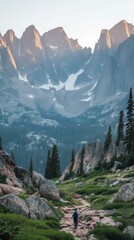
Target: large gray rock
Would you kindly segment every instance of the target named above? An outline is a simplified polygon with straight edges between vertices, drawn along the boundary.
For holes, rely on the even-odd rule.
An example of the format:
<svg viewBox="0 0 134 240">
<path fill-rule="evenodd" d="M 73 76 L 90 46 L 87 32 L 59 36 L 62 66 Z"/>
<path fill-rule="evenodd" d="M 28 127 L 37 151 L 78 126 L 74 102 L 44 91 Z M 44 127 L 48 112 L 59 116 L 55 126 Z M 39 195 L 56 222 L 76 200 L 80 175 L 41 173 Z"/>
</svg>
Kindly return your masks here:
<svg viewBox="0 0 134 240">
<path fill-rule="evenodd" d="M 33 195 L 31 196 L 25 201 L 28 206 L 29 210 L 29 217 L 33 219 L 45 219 L 49 216 L 54 217 L 56 217 L 54 213 L 50 207 L 49 206 L 46 200 L 42 198 L 41 198 L 37 195 Z"/>
<path fill-rule="evenodd" d="M 130 183 L 128 183 L 122 186 L 119 190 L 115 195 L 113 199 L 114 201 L 121 200 L 126 202 L 134 200 L 134 182 Z"/>
<path fill-rule="evenodd" d="M 8 185 L 21 188 L 22 187 L 22 183 L 19 180 L 15 175 L 14 170 L 15 164 L 13 160 L 9 154 L 3 151 L 1 152 L 0 153 L 0 174 L 6 176 L 6 182 Z"/>
<path fill-rule="evenodd" d="M 127 226 L 124 230 L 123 232 L 129 234 L 132 240 L 133 238 L 134 240 L 134 226 Z"/>
<path fill-rule="evenodd" d="M 16 166 L 14 169 L 14 172 L 17 178 L 23 182 L 25 184 L 29 186 L 33 185 L 32 184 L 32 180 L 30 174 L 31 173 L 27 170 L 21 167 Z"/>
<path fill-rule="evenodd" d="M 38 188 L 40 187 L 41 182 L 46 180 L 44 176 L 35 171 L 33 171 L 33 175 L 32 178 L 34 186 Z"/>
<path fill-rule="evenodd" d="M 50 199 L 50 198 L 53 199 L 60 200 L 60 197 L 59 192 L 54 182 L 55 181 L 45 179 L 45 180 L 41 182 L 39 190 L 40 195 L 45 198 Z"/>
<path fill-rule="evenodd" d="M 3 151 L 1 152 L 0 153 L 0 174 L 3 175 L 8 176 L 13 174 L 13 171 L 15 164 L 12 159 L 10 155 L 7 153 Z"/>
<path fill-rule="evenodd" d="M 20 198 L 16 195 L 12 194 L 7 194 L 9 195 L 6 195 L 0 198 L 0 204 L 1 204 L 11 211 L 12 212 L 19 214 L 21 214 L 25 216 L 28 216 L 29 212 L 28 206 L 27 205 L 24 200 Z"/>
</svg>

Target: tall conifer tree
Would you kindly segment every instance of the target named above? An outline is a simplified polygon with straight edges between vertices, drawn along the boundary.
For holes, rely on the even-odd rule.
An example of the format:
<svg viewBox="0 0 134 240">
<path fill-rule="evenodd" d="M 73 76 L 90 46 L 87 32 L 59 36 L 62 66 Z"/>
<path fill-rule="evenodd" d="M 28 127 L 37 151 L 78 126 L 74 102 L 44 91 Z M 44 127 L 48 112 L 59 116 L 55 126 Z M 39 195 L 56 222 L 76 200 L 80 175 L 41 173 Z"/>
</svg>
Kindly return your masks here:
<svg viewBox="0 0 134 240">
<path fill-rule="evenodd" d="M 2 145 L 2 140 L 0 136 L 0 150 L 2 151 L 3 150 Z"/>
<path fill-rule="evenodd" d="M 31 175 L 32 178 L 33 175 L 33 161 L 31 156 L 31 158 L 29 167 L 29 171 Z"/>
<path fill-rule="evenodd" d="M 47 159 L 45 171 L 45 176 L 47 179 L 51 179 L 52 175 L 51 168 L 51 155 L 50 150 L 48 150 L 48 154 Z"/>
<path fill-rule="evenodd" d="M 117 136 L 116 145 L 119 146 L 120 141 L 123 141 L 124 139 L 124 118 L 123 120 L 124 116 L 124 112 L 122 111 L 120 111 L 119 118 L 118 128 L 117 132 Z"/>
<path fill-rule="evenodd" d="M 71 177 L 73 173 L 72 172 L 73 167 L 74 165 L 75 157 L 74 148 L 72 151 L 71 160 L 70 171 L 70 175 Z"/>
<path fill-rule="evenodd" d="M 84 174 L 83 173 L 83 161 L 85 154 L 85 149 L 84 144 L 80 154 L 80 175 Z"/>
<path fill-rule="evenodd" d="M 52 149 L 51 162 L 51 166 L 52 178 L 55 178 L 60 177 L 60 163 L 59 158 L 58 149 L 56 144 L 54 144 Z"/>
<path fill-rule="evenodd" d="M 130 88 L 128 103 L 127 108 L 127 115 L 126 130 L 124 142 L 126 145 L 128 152 L 129 153 L 134 147 L 134 103 L 133 99 L 132 88 Z"/>
<path fill-rule="evenodd" d="M 104 144 L 104 152 L 106 152 L 109 148 L 110 144 L 112 140 L 112 135 L 111 126 L 109 126 L 109 130 L 108 130 Z"/>
</svg>

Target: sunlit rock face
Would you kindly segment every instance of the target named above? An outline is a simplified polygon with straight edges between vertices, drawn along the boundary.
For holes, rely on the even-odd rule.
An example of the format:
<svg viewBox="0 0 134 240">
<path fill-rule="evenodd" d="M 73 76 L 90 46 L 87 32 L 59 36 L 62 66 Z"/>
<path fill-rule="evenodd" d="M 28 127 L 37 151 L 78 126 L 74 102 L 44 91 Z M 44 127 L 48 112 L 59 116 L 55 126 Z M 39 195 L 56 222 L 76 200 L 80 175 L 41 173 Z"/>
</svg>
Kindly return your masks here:
<svg viewBox="0 0 134 240">
<path fill-rule="evenodd" d="M 105 29 L 102 30 L 100 36 L 100 37 L 97 44 L 96 45 L 95 49 L 96 51 L 103 50 L 107 49 L 119 47 L 117 46 L 128 38 L 133 34 L 134 34 L 134 25 L 128 23 L 124 20 L 122 20 L 109 30 Z"/>
<path fill-rule="evenodd" d="M 84 141 L 91 143 L 96 141 L 96 139 L 104 140 L 105 132 L 112 123 L 115 136 L 119 112 L 126 107 L 127 99 L 130 87 L 134 87 L 134 83 L 133 79 L 134 73 L 134 26 L 123 20 L 109 30 L 103 30 L 92 54 L 90 48 L 82 48 L 76 39 L 69 38 L 62 27 L 55 28 L 41 35 L 36 28 L 32 25 L 26 28 L 21 37 L 17 38 L 12 28 L 6 32 L 4 36 L 0 35 L 0 80 L 1 86 L 0 91 L 1 127 L 6 139 L 8 150 L 14 150 L 18 156 L 20 150 L 23 158 L 21 161 L 27 168 L 26 156 L 30 155 L 34 151 L 34 158 L 39 158 L 41 163 L 40 165 L 35 161 L 35 166 L 42 171 L 42 165 L 46 160 L 44 157 L 44 146 L 46 146 L 45 151 L 52 147 L 53 143 L 57 143 L 63 156 L 65 152 L 65 161 L 62 157 L 62 170 L 69 161 L 72 146 L 78 149 Z M 8 139 L 8 132 L 10 128 L 21 132 L 12 137 L 14 143 Z M 20 134 L 24 131 L 24 135 Z"/>
</svg>

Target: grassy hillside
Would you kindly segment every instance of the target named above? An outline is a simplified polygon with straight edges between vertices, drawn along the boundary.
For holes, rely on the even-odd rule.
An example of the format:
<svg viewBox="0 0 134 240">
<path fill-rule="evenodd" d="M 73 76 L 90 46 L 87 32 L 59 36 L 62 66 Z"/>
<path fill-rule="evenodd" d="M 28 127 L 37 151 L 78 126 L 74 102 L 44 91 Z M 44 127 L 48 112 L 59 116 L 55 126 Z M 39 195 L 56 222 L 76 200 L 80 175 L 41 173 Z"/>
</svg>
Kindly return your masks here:
<svg viewBox="0 0 134 240">
<path fill-rule="evenodd" d="M 46 220 L 32 220 L 25 217 L 24 216 L 10 213 L 2 206 L 0 206 L 0 240 L 50 240 L 74 240 L 73 236 L 60 230 L 59 221 L 58 219 L 54 219 L 50 218 Z"/>
<path fill-rule="evenodd" d="M 96 171 L 87 176 L 80 177 L 72 179 L 62 182 L 57 185 L 63 199 L 68 201 L 61 203 L 65 205 L 79 204 L 78 200 L 76 200 L 76 194 L 79 194 L 91 204 L 92 209 L 103 210 L 111 210 L 111 215 L 114 220 L 118 222 L 122 223 L 119 229 L 109 226 L 98 226 L 94 232 L 99 240 L 124 239 L 124 240 L 131 239 L 130 237 L 123 234 L 123 229 L 129 225 L 134 226 L 134 201 L 128 202 L 118 201 L 114 202 L 110 202 L 114 195 L 120 188 L 123 185 L 127 182 L 131 182 L 134 178 L 134 171 L 123 170 L 117 173 L 113 173 L 109 171 Z M 111 232 L 108 237 L 106 232 Z M 103 234 L 103 238 L 101 238 L 101 230 Z"/>
</svg>

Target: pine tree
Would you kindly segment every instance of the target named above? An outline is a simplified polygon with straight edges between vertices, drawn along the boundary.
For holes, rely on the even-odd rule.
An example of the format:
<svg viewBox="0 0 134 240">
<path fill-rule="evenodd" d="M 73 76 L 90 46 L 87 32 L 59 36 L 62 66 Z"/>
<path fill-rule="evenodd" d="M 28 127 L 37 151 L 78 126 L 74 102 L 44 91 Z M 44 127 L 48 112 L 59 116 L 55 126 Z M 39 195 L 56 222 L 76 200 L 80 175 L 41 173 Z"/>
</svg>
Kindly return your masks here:
<svg viewBox="0 0 134 240">
<path fill-rule="evenodd" d="M 85 154 L 85 149 L 84 144 L 80 154 L 80 175 L 84 174 L 83 173 L 83 161 Z"/>
<path fill-rule="evenodd" d="M 52 178 L 55 178 L 60 177 L 60 163 L 59 158 L 58 149 L 56 144 L 54 144 L 52 149 L 51 162 L 51 166 Z"/>
<path fill-rule="evenodd" d="M 33 175 L 33 162 L 32 157 L 31 157 L 29 169 L 29 171 L 31 175 L 32 178 Z"/>
<path fill-rule="evenodd" d="M 126 145 L 126 146 L 128 153 L 134 148 L 134 103 L 133 99 L 132 88 L 130 88 L 128 103 L 127 110 L 127 115 L 126 130 L 124 142 Z"/>
<path fill-rule="evenodd" d="M 2 140 L 0 136 L 0 151 L 2 151 L 3 150 L 2 145 Z"/>
<path fill-rule="evenodd" d="M 51 154 L 50 150 L 48 150 L 48 154 L 47 159 L 45 171 L 45 178 L 50 179 L 51 179 L 52 175 L 51 168 Z"/>
<path fill-rule="evenodd" d="M 112 135 L 111 126 L 109 126 L 109 129 L 106 135 L 106 138 L 104 144 L 104 152 L 106 152 L 109 148 L 110 144 L 112 140 Z"/>
<path fill-rule="evenodd" d="M 72 170 L 74 165 L 75 157 L 74 148 L 72 151 L 71 159 L 70 172 L 70 176 L 74 175 L 73 174 Z"/>
<path fill-rule="evenodd" d="M 122 111 L 120 111 L 119 118 L 118 128 L 117 135 L 116 145 L 119 146 L 120 141 L 123 141 L 124 139 L 124 118 L 123 120 L 124 116 L 124 112 Z"/>
</svg>

